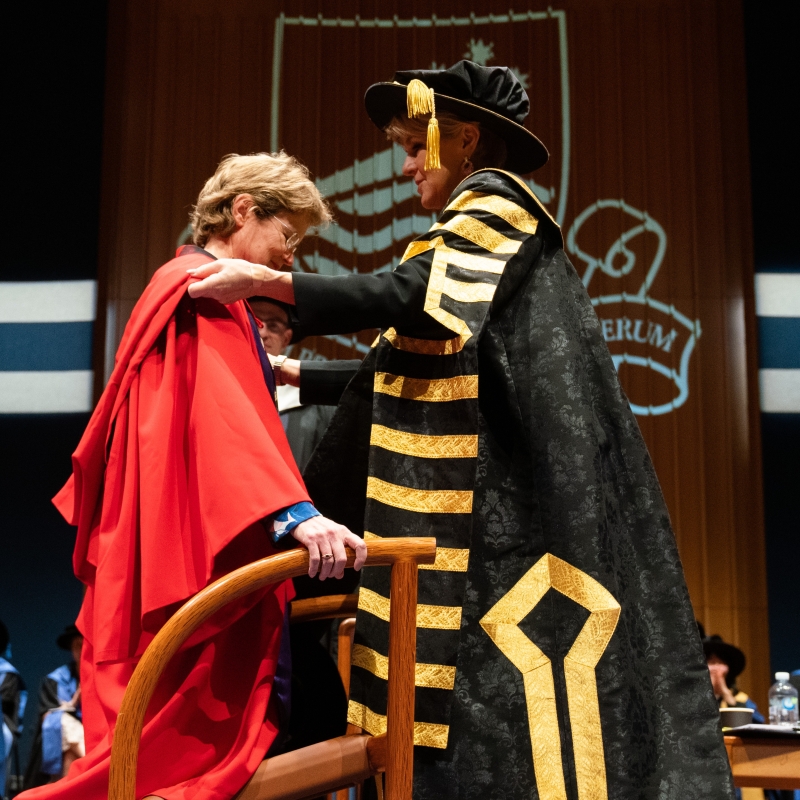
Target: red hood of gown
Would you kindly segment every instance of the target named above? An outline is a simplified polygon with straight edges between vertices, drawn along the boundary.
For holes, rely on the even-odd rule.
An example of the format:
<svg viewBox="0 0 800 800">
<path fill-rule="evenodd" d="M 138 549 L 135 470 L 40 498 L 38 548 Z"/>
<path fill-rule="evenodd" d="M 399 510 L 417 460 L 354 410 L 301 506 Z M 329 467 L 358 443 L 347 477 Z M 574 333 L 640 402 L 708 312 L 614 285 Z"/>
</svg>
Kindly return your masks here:
<svg viewBox="0 0 800 800">
<path fill-rule="evenodd" d="M 76 575 L 89 587 L 78 625 L 93 645 L 97 661 L 125 659 L 138 655 L 174 609 L 219 575 L 272 552 L 267 533 L 252 524 L 294 503 L 309 500 L 264 379 L 244 302 L 225 306 L 208 299 L 192 300 L 185 291 L 190 280 L 186 270 L 211 260 L 209 255 L 186 248 L 156 272 L 133 311 L 118 349 L 115 368 L 73 457 L 73 474 L 53 501 L 66 520 L 78 527 L 73 563 Z"/>
</svg>

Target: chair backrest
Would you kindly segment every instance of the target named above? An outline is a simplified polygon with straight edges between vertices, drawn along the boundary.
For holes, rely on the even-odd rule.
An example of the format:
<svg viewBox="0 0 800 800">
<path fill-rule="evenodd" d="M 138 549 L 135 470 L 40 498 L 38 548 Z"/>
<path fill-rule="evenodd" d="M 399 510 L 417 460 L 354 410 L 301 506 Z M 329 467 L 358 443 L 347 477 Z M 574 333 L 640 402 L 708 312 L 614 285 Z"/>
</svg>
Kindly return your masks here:
<svg viewBox="0 0 800 800">
<path fill-rule="evenodd" d="M 134 800 L 139 746 L 145 713 L 160 676 L 172 657 L 193 632 L 209 617 L 228 603 L 264 586 L 304 574 L 308 569 L 308 552 L 298 548 L 247 565 L 225 576 L 202 590 L 181 607 L 162 628 L 143 654 L 127 687 L 116 723 L 111 754 L 109 789 L 109 800 Z M 386 538 L 367 542 L 367 566 L 391 566 L 391 604 L 386 746 L 386 800 L 410 800 L 413 771 L 413 730 L 416 639 L 417 565 L 434 563 L 437 542 L 432 538 Z M 354 552 L 347 548 L 349 569 L 355 560 Z"/>
</svg>

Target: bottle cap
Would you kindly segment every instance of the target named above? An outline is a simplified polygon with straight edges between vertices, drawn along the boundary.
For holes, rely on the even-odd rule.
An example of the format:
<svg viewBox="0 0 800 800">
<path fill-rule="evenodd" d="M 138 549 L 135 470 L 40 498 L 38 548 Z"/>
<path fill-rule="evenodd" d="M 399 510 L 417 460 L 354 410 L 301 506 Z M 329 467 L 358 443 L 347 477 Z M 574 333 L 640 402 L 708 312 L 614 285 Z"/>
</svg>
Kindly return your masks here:
<svg viewBox="0 0 800 800">
<path fill-rule="evenodd" d="M 776 681 L 788 682 L 790 677 L 789 672 L 776 672 L 775 677 Z"/>
</svg>

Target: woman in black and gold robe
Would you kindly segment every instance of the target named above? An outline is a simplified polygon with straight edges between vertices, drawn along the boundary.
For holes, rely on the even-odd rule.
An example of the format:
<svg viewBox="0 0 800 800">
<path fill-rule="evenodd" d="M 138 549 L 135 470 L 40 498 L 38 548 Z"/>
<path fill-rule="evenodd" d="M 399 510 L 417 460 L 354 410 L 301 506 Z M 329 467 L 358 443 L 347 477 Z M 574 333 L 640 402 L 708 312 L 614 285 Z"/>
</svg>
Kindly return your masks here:
<svg viewBox="0 0 800 800">
<path fill-rule="evenodd" d="M 403 173 L 416 181 L 424 208 L 443 209 L 431 231 L 412 242 L 394 273 L 366 276 L 287 275 L 233 261 L 205 266 L 190 294 L 234 299 L 250 292 L 294 303 L 302 334 L 348 333 L 373 326 L 382 329 L 375 346 L 343 393 L 339 407 L 304 476 L 317 507 L 365 536 L 436 536 L 437 562 L 419 573 L 414 797 L 421 800 L 475 798 L 563 800 L 668 800 L 733 798 L 733 789 L 710 682 L 666 508 L 644 441 L 622 390 L 588 295 L 564 251 L 560 229 L 519 177 L 547 161 L 545 147 L 522 125 L 529 109 L 528 97 L 510 70 L 461 62 L 446 70 L 396 73 L 394 82 L 373 85 L 365 97 L 368 114 L 408 153 Z M 349 721 L 374 735 L 385 731 L 389 571 L 375 567 L 362 575 L 351 684 Z M 306 402 L 321 376 L 303 364 L 300 385 Z M 280 369 L 290 378 L 298 366 L 285 362 Z"/>
</svg>

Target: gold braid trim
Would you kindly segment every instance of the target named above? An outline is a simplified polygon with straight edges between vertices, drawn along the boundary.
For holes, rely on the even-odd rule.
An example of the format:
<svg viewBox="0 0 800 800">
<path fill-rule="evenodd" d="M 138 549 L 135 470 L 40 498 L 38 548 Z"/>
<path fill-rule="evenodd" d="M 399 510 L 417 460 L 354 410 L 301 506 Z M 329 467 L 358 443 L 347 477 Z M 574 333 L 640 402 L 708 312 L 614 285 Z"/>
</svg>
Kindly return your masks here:
<svg viewBox="0 0 800 800">
<path fill-rule="evenodd" d="M 480 192 L 466 191 L 460 194 L 444 211 L 484 211 L 494 214 L 522 232 L 535 235 L 539 221 L 523 208 L 511 201 L 496 195 L 488 195 Z"/>
<path fill-rule="evenodd" d="M 394 328 L 390 328 L 382 334 L 395 349 L 418 354 L 431 355 L 449 355 L 462 351 L 465 341 L 461 336 L 446 340 L 431 340 L 411 338 L 397 334 Z"/>
<path fill-rule="evenodd" d="M 387 719 L 385 715 L 381 715 L 354 700 L 350 700 L 348 710 L 348 722 L 365 730 L 373 736 L 385 733 L 387 729 Z M 446 749 L 449 730 L 449 726 L 430 723 L 414 722 L 414 745 L 423 746 Z"/>
<path fill-rule="evenodd" d="M 446 295 L 459 302 L 473 303 L 476 302 L 491 302 L 496 289 L 496 285 L 484 283 L 470 283 L 458 281 L 445 277 L 442 283 L 442 294 Z"/>
<path fill-rule="evenodd" d="M 390 506 L 420 513 L 470 514 L 472 509 L 473 492 L 464 490 L 425 490 L 393 484 L 374 477 L 368 477 L 366 497 Z"/>
<path fill-rule="evenodd" d="M 500 650 L 522 673 L 526 699 L 533 763 L 541 800 L 566 800 L 566 796 L 552 666 L 549 658 L 519 629 L 519 624 L 538 604 L 551 587 L 589 610 L 590 615 L 564 659 L 564 668 L 578 795 L 579 800 L 607 800 L 607 780 L 595 668 L 613 636 L 621 608 L 609 591 L 593 578 L 567 562 L 551 554 L 544 554 L 480 620 L 481 626 Z"/>
<path fill-rule="evenodd" d="M 476 458 L 478 451 L 478 435 L 442 435 L 436 436 L 411 433 L 389 428 L 381 425 L 373 424 L 371 430 L 370 444 L 394 452 L 417 457 L 433 459 L 452 458 Z"/>
<path fill-rule="evenodd" d="M 443 243 L 436 249 L 446 255 L 446 260 L 447 264 L 454 265 L 467 270 L 479 272 L 486 272 L 500 276 L 503 272 L 507 261 L 505 258 L 494 258 L 465 252 L 444 246 L 442 238 L 438 236 L 436 240 Z"/>
<path fill-rule="evenodd" d="M 417 627 L 427 629 L 452 630 L 460 630 L 462 611 L 461 607 L 441 606 L 418 604 L 417 609 Z M 359 592 L 358 609 L 371 614 L 387 622 L 390 618 L 390 600 L 362 586 Z"/>
<path fill-rule="evenodd" d="M 451 666 L 435 664 L 415 663 L 415 685 L 419 687 L 452 690 L 454 686 L 456 668 Z M 353 649 L 351 659 L 352 664 L 368 671 L 380 679 L 388 680 L 389 668 L 389 659 L 373 649 L 357 643 Z"/>
<path fill-rule="evenodd" d="M 420 240 L 416 241 L 412 241 L 407 247 L 399 263 L 402 263 L 409 259 L 414 257 L 419 254 L 425 252 L 435 246 L 435 244 L 426 240 Z"/>
<path fill-rule="evenodd" d="M 428 402 L 448 402 L 466 399 L 478 399 L 478 375 L 469 375 L 438 379 L 415 379 L 383 372 L 376 372 L 374 380 L 374 391 L 379 393 L 407 399 Z"/>
<path fill-rule="evenodd" d="M 435 562 L 432 564 L 422 564 L 417 568 L 427 570 L 457 572 L 466 572 L 468 569 L 469 549 L 465 549 L 437 547 Z M 364 531 L 364 540 L 377 539 L 383 538 L 369 531 Z"/>
<path fill-rule="evenodd" d="M 507 238 L 490 226 L 474 217 L 458 214 L 444 223 L 435 223 L 430 230 L 449 231 L 493 253 L 500 254 L 517 254 L 522 242 Z"/>
</svg>

